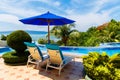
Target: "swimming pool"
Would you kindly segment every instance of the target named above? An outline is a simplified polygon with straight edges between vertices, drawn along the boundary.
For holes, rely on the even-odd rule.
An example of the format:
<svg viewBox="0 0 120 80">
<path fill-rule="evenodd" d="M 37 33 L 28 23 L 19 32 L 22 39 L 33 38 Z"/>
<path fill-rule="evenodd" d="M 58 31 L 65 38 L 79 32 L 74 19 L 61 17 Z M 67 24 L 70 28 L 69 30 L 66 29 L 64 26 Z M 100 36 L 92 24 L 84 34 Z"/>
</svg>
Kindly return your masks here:
<svg viewBox="0 0 120 80">
<path fill-rule="evenodd" d="M 113 46 L 115 47 L 72 47 L 68 46 L 70 47 L 60 47 L 62 51 L 63 52 L 67 54 L 67 53 L 79 55 L 85 55 L 89 53 L 90 52 L 99 52 L 100 53 L 105 52 L 109 55 L 111 56 L 112 55 L 116 53 L 120 53 L 120 47 L 116 46 L 118 47 Z M 46 51 L 47 50 L 45 46 L 40 46 L 40 48 L 42 51 Z"/>
<path fill-rule="evenodd" d="M 3 53 L 8 52 L 12 50 L 8 47 L 0 47 L 0 55 L 5 54 Z"/>
<path fill-rule="evenodd" d="M 62 46 L 60 47 L 63 53 L 68 54 L 82 55 L 85 55 L 89 53 L 90 52 L 99 52 L 100 53 L 105 52 L 109 55 L 111 56 L 112 55 L 116 53 L 120 53 L 120 45 L 119 46 L 120 43 L 119 43 L 117 43 L 117 46 L 114 45 L 116 44 L 110 44 L 115 46 L 108 46 L 110 45 L 106 46 L 92 47 L 73 47 L 69 46 L 65 47 L 64 45 L 64 47 Z M 0 48 L 0 54 L 3 54 L 5 52 L 11 51 L 11 49 L 7 47 L 5 48 Z M 47 50 L 45 46 L 46 45 L 39 45 L 42 52 L 47 52 Z"/>
<path fill-rule="evenodd" d="M 120 47 L 120 42 L 110 42 L 108 43 L 101 43 L 100 46 L 104 46 L 115 47 Z"/>
</svg>

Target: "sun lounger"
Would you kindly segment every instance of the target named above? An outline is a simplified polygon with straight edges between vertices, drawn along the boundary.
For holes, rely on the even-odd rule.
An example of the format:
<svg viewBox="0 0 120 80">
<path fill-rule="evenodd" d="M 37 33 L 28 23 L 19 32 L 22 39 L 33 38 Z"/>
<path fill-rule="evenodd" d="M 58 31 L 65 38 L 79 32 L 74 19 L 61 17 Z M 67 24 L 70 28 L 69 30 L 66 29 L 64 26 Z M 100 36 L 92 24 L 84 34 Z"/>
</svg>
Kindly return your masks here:
<svg viewBox="0 0 120 80">
<path fill-rule="evenodd" d="M 31 63 L 37 64 L 37 69 L 39 67 L 40 63 L 41 62 L 42 62 L 50 57 L 47 55 L 43 55 L 40 49 L 35 43 L 25 42 L 23 43 L 27 46 L 29 53 L 30 51 L 30 55 L 28 57 L 27 66 L 28 68 L 28 64 Z"/>
<path fill-rule="evenodd" d="M 49 67 L 54 68 L 59 70 L 59 75 L 60 75 L 62 68 L 68 63 L 72 61 L 72 59 L 75 59 L 72 57 L 64 56 L 62 53 L 62 52 L 59 47 L 58 45 L 54 44 L 46 44 L 47 50 L 48 53 L 50 57 L 47 61 L 46 72 L 48 68 Z"/>
</svg>

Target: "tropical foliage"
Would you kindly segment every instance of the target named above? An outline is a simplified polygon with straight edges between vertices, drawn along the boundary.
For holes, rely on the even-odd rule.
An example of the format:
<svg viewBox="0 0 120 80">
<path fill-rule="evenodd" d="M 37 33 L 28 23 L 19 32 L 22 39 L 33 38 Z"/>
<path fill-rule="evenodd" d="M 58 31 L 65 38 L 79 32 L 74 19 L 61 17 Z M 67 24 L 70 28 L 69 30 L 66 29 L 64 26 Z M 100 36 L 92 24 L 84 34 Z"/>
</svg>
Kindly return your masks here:
<svg viewBox="0 0 120 80">
<path fill-rule="evenodd" d="M 48 39 L 39 38 L 38 41 L 39 44 L 47 44 L 48 43 Z M 50 40 L 50 43 L 53 44 L 55 43 L 54 40 Z"/>
<path fill-rule="evenodd" d="M 120 80 L 120 73 L 119 75 L 120 69 L 120 65 L 119 67 L 120 61 L 120 54 L 116 54 L 110 57 L 104 52 L 101 54 L 100 54 L 96 52 L 90 52 L 89 54 L 83 57 L 83 63 L 86 74 L 93 80 Z"/>
<path fill-rule="evenodd" d="M 57 26 L 56 26 L 51 30 L 52 34 L 53 34 L 57 37 L 55 38 L 60 38 L 60 39 L 57 43 L 60 45 L 75 46 L 99 46 L 100 43 L 111 42 L 120 42 L 120 22 L 118 22 L 113 19 L 108 23 L 106 24 L 108 25 L 103 25 L 101 29 L 99 29 L 95 26 L 90 27 L 86 32 L 79 32 L 76 30 L 71 29 L 76 26 L 72 24 L 73 25 L 69 24 L 71 25 Z"/>
<path fill-rule="evenodd" d="M 59 43 L 63 43 L 61 44 L 66 46 L 69 39 L 70 39 L 70 35 L 72 32 L 76 32 L 78 30 L 71 29 L 75 27 L 75 25 L 73 24 L 68 24 L 70 25 L 57 26 L 54 27 L 51 31 L 51 33 L 55 35 L 56 37 L 61 39 L 61 40 L 57 42 Z"/>
</svg>

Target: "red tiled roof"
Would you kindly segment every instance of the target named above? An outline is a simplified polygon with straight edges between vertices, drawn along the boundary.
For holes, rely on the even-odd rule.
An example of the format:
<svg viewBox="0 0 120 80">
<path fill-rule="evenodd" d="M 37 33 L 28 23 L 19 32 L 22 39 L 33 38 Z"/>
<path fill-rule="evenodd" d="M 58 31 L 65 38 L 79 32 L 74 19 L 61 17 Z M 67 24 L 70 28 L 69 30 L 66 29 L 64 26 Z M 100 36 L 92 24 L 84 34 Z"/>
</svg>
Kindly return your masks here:
<svg viewBox="0 0 120 80">
<path fill-rule="evenodd" d="M 105 23 L 97 27 L 97 30 L 101 30 L 108 26 L 109 23 Z"/>
</svg>

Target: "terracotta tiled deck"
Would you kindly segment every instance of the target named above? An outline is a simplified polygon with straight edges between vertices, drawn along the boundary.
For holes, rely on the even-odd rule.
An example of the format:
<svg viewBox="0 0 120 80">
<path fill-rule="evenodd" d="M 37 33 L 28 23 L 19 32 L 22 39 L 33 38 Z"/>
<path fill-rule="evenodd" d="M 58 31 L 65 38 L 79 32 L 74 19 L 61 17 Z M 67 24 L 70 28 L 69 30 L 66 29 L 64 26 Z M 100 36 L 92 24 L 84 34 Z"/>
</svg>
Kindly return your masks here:
<svg viewBox="0 0 120 80">
<path fill-rule="evenodd" d="M 30 65 L 27 69 L 26 65 L 16 66 L 12 66 L 4 64 L 4 62 L 2 58 L 0 58 L 0 80 L 81 80 L 85 79 L 83 77 L 83 70 L 82 59 L 78 58 L 75 59 L 75 63 L 73 62 L 71 62 L 64 67 L 61 72 L 61 73 L 60 77 L 58 74 L 58 70 L 54 69 L 50 69 L 46 72 L 44 68 L 36 69 L 35 70 L 35 65 Z"/>
</svg>

